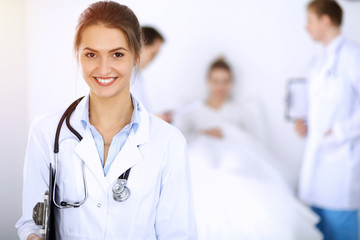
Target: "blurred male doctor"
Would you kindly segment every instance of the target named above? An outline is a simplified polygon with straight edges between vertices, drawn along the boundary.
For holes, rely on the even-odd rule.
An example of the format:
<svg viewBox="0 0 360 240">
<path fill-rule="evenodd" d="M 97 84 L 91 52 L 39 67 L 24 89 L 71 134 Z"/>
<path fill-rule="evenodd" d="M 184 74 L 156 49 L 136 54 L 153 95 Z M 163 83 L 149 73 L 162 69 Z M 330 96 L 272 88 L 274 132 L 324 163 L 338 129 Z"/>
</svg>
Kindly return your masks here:
<svg viewBox="0 0 360 240">
<path fill-rule="evenodd" d="M 130 88 L 132 94 L 137 100 L 143 104 L 148 111 L 155 114 L 162 119 L 170 123 L 172 120 L 172 112 L 168 111 L 160 113 L 154 113 L 153 105 L 148 93 L 149 89 L 149 85 L 152 85 L 148 81 L 144 79 L 142 72 L 154 59 L 157 55 L 161 49 L 165 41 L 165 40 L 161 33 L 156 29 L 150 26 L 141 26 L 142 43 L 141 41 L 142 47 L 140 59 L 140 71 L 136 73 L 135 77 L 132 81 Z"/>
<path fill-rule="evenodd" d="M 141 26 L 141 34 L 142 38 L 141 45 L 142 45 L 140 59 L 140 71 L 136 73 L 136 80 L 132 79 L 132 84 L 130 88 L 132 95 L 136 97 L 136 99 L 142 103 L 148 111 L 153 113 L 153 108 L 150 99 L 149 100 L 148 87 L 149 83 L 143 78 L 142 72 L 153 60 L 156 56 L 160 50 L 164 43 L 164 38 L 159 31 L 152 27 L 148 26 Z"/>
<path fill-rule="evenodd" d="M 342 9 L 335 0 L 314 0 L 309 3 L 307 7 L 308 14 L 307 29 L 313 40 L 321 43 L 322 47 L 321 52 L 315 57 L 309 77 L 308 102 L 309 106 L 307 119 L 296 120 L 295 129 L 300 136 L 307 137 L 307 141 L 304 159 L 300 176 L 299 194 L 301 199 L 312 207 L 315 212 L 319 215 L 321 220 L 317 227 L 323 232 L 325 239 L 340 239 L 353 240 L 358 239 L 358 209 L 360 205 L 360 48 L 343 37 L 340 30 L 342 19 Z"/>
</svg>

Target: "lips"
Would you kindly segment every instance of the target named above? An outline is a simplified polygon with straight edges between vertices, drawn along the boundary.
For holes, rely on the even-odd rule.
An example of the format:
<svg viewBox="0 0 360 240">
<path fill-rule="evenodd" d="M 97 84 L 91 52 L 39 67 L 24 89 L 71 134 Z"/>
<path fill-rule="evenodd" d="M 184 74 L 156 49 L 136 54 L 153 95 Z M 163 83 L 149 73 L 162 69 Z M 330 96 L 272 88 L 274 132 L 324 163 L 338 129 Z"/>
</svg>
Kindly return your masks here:
<svg viewBox="0 0 360 240">
<path fill-rule="evenodd" d="M 108 86 L 114 83 L 115 81 L 118 77 L 109 77 L 105 78 L 99 77 L 93 77 L 97 83 L 101 86 Z"/>
</svg>

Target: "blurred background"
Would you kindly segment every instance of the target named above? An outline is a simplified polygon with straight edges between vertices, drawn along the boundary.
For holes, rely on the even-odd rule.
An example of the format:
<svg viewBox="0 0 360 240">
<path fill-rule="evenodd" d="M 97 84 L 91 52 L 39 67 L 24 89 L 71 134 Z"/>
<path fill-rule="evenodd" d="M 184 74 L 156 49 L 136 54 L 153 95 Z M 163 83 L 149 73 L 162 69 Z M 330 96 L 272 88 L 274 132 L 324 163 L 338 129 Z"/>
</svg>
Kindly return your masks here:
<svg viewBox="0 0 360 240">
<path fill-rule="evenodd" d="M 206 73 L 209 63 L 218 56 L 224 56 L 232 65 L 235 75 L 234 99 L 256 99 L 262 107 L 264 128 L 267 132 L 261 140 L 290 172 L 295 186 L 303 153 L 304 141 L 298 138 L 293 130 L 293 125 L 284 119 L 285 91 L 286 82 L 289 78 L 305 76 L 307 65 L 318 46 L 312 42 L 305 30 L 307 0 L 275 0 L 271 1 L 231 0 L 187 0 L 177 1 L 155 0 L 117 1 L 128 5 L 138 17 L 141 24 L 154 26 L 165 36 L 166 43 L 153 63 L 143 73 L 151 83 L 149 95 L 153 100 L 153 106 L 156 111 L 175 109 L 197 99 L 204 98 L 206 90 Z M 0 227 L 1 239 L 17 239 L 15 225 L 21 214 L 22 168 L 29 127 L 35 117 L 46 112 L 64 108 L 78 96 L 86 94 L 87 90 L 82 81 L 79 70 L 72 51 L 72 43 L 78 16 L 93 1 L 87 0 L 1 0 L 0 11 L 0 77 L 1 135 L 0 139 L 1 165 L 0 172 L 1 205 L 0 209 L 1 223 Z M 360 1 L 349 1 L 339 1 L 345 12 L 343 35 L 360 44 Z"/>
</svg>

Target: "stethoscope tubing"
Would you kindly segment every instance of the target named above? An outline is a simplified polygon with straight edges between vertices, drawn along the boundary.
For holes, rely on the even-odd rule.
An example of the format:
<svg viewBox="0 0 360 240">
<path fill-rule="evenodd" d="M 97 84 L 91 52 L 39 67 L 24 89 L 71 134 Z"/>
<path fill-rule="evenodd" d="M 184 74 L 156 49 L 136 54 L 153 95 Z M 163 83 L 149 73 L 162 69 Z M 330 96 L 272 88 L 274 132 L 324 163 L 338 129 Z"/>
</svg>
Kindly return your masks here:
<svg viewBox="0 0 360 240">
<path fill-rule="evenodd" d="M 335 51 L 335 55 L 333 63 L 330 69 L 328 70 L 327 74 L 327 78 L 329 78 L 337 74 L 337 70 L 341 53 L 341 51 L 345 43 L 345 40 L 341 40 L 341 41 Z"/>
<path fill-rule="evenodd" d="M 79 207 L 84 204 L 88 197 L 88 193 L 87 189 L 85 168 L 85 164 L 86 163 L 82 162 L 82 170 L 84 190 L 84 197 L 83 201 L 70 203 L 71 202 L 61 201 L 60 205 L 56 201 L 56 188 L 57 178 L 58 162 L 59 142 L 60 134 L 62 126 L 65 120 L 66 125 L 71 132 L 77 137 L 80 142 L 84 138 L 71 126 L 70 121 L 71 114 L 73 113 L 79 103 L 84 97 L 81 97 L 75 101 L 66 109 L 59 122 L 57 128 L 55 136 L 54 147 L 54 171 L 50 166 L 50 171 L 53 171 L 54 176 L 54 180 L 52 188 L 53 189 L 52 194 L 53 194 L 52 199 L 55 206 L 60 209 L 70 208 L 74 207 L 75 208 Z M 113 189 L 113 199 L 119 202 L 122 202 L 127 200 L 130 194 L 130 190 L 126 186 L 127 181 L 131 168 L 130 168 L 125 172 L 119 176 L 118 181 L 122 182 L 122 189 L 125 189 L 125 191 L 115 192 Z M 116 184 L 119 185 L 119 183 Z"/>
<path fill-rule="evenodd" d="M 56 134 L 55 133 L 54 151 L 54 179 L 53 186 L 51 186 L 53 189 L 53 195 L 52 199 L 55 206 L 60 209 L 70 208 L 75 207 L 73 208 L 79 207 L 83 204 L 84 204 L 88 197 L 87 187 L 86 180 L 85 165 L 83 161 L 82 163 L 82 168 L 83 182 L 85 195 L 83 200 L 79 202 L 70 203 L 63 201 L 59 204 L 56 201 L 56 187 L 57 177 L 58 161 L 59 143 L 59 139 L 62 126 L 64 122 L 65 121 L 68 128 L 79 140 L 80 141 L 82 140 L 82 136 L 70 125 L 70 117 L 76 107 L 79 103 L 84 97 L 80 97 L 80 98 L 73 102 L 66 110 L 62 116 L 57 127 Z M 51 168 L 50 171 L 53 171 Z"/>
</svg>

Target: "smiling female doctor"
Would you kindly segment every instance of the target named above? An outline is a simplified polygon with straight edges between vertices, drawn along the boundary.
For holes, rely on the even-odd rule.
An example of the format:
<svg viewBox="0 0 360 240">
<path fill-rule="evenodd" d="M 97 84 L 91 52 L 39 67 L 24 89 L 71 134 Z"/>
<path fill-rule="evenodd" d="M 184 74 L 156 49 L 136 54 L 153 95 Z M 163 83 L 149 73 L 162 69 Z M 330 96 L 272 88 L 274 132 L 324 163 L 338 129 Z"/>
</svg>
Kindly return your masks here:
<svg viewBox="0 0 360 240">
<path fill-rule="evenodd" d="M 306 150 L 300 178 L 299 194 L 302 200 L 312 206 L 314 211 L 320 216 L 321 220 L 317 227 L 324 233 L 325 240 L 332 239 L 358 240 L 358 209 L 360 205 L 360 47 L 343 37 L 340 32 L 342 20 L 342 10 L 336 1 L 324 0 L 313 0 L 308 5 L 308 20 L 307 29 L 313 39 L 321 43 L 323 48 L 313 65 L 309 80 L 308 100 L 309 106 L 307 121 L 297 120 L 296 129 L 301 136 L 307 136 Z"/>
<path fill-rule="evenodd" d="M 57 239 L 126 239 L 131 240 L 142 239 L 196 239 L 196 229 L 192 201 L 186 143 L 183 137 L 177 129 L 148 113 L 130 94 L 129 83 L 133 68 L 139 63 L 140 43 L 140 28 L 137 18 L 129 8 L 114 2 L 108 1 L 91 4 L 80 16 L 74 43 L 75 52 L 81 66 L 83 77 L 90 89 L 90 94 L 80 101 L 71 116 L 69 122 L 74 129 L 83 137 L 81 141 L 63 124 L 59 138 L 59 148 L 56 183 L 56 201 L 63 209 L 56 209 L 55 224 Z M 32 210 L 35 204 L 42 201 L 42 196 L 48 187 L 49 164 L 54 162 L 54 139 L 57 126 L 64 111 L 39 118 L 32 126 L 25 159 L 23 197 L 23 215 L 16 225 L 20 239 L 40 239 L 39 228 L 32 219 Z M 115 199 L 113 192 L 119 177 L 124 172 L 128 175 L 124 187 L 130 191 L 121 202 Z M 85 197 L 85 201 L 81 206 L 73 208 L 65 203 L 76 203 L 82 201 Z"/>
</svg>

